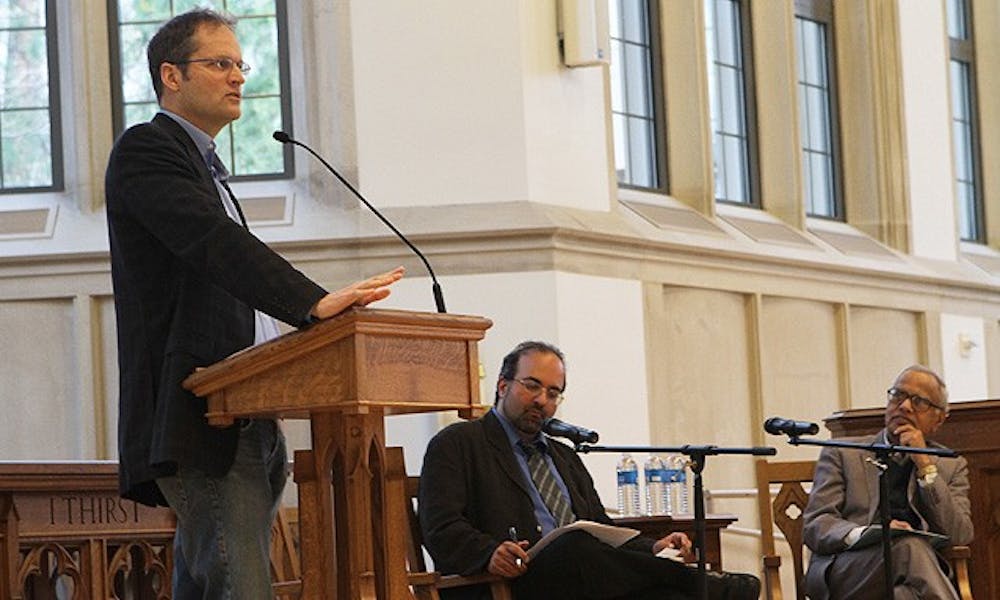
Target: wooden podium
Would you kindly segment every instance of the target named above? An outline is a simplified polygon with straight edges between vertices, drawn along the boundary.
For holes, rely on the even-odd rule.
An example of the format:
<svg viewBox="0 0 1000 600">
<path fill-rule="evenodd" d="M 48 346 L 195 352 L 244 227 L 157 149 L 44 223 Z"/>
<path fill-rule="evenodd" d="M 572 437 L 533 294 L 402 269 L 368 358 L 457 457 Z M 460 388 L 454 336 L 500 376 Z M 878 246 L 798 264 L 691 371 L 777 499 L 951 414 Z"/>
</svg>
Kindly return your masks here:
<svg viewBox="0 0 1000 600">
<path fill-rule="evenodd" d="M 298 483 L 303 586 L 303 598 L 369 599 L 392 600 L 412 597 L 408 587 L 403 546 L 392 542 L 406 522 L 396 524 L 385 494 L 387 469 L 384 433 L 384 415 L 457 409 L 464 418 L 476 417 L 487 408 L 479 405 L 479 365 L 477 343 L 493 323 L 480 317 L 359 308 L 237 354 L 191 375 L 183 385 L 197 395 L 207 398 L 209 423 L 224 426 L 246 417 L 307 418 L 311 421 L 312 450 L 295 452 L 294 480 Z"/>
</svg>

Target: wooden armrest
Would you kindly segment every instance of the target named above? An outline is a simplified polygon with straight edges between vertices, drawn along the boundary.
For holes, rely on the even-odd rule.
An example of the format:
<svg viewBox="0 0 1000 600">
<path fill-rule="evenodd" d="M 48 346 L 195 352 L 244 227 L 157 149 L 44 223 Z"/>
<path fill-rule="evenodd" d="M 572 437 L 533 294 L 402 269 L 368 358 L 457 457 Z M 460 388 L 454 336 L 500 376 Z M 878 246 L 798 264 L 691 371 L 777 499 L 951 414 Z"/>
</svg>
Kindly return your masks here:
<svg viewBox="0 0 1000 600">
<path fill-rule="evenodd" d="M 297 598 L 301 596 L 302 589 L 302 585 L 301 581 L 286 581 L 284 582 L 277 582 L 272 585 L 272 590 L 275 596 L 279 598 L 289 597 L 293 598 Z"/>
<path fill-rule="evenodd" d="M 971 549 L 967 546 L 951 546 L 942 550 L 942 554 L 947 558 L 952 567 L 953 575 L 958 589 L 959 595 L 962 600 L 971 600 L 972 595 L 968 569 L 968 562 L 971 557 Z"/>
<path fill-rule="evenodd" d="M 440 574 L 436 572 L 412 572 L 407 574 L 409 585 L 424 586 L 437 585 L 441 578 Z"/>
<path fill-rule="evenodd" d="M 441 575 L 438 584 L 438 588 L 443 589 L 483 584 L 492 584 L 506 581 L 503 577 L 489 573 L 482 573 L 468 576 L 452 575 Z"/>
<path fill-rule="evenodd" d="M 782 600 L 783 597 L 781 587 L 780 575 L 781 557 L 777 555 L 765 555 L 762 557 L 764 597 L 768 600 Z"/>
<path fill-rule="evenodd" d="M 773 568 L 776 569 L 780 568 L 781 564 L 781 557 L 776 555 L 766 555 L 762 557 L 762 562 L 765 569 Z"/>
</svg>

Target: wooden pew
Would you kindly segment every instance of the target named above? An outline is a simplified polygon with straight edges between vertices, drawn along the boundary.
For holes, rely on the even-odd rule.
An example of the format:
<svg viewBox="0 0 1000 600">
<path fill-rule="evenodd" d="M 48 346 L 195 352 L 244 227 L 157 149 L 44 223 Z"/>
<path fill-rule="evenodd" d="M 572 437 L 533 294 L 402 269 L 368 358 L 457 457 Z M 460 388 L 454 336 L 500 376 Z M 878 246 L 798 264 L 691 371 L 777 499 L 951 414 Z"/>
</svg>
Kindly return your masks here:
<svg viewBox="0 0 1000 600">
<path fill-rule="evenodd" d="M 173 563 L 172 544 L 175 521 L 172 511 L 166 508 L 152 508 L 119 498 L 116 461 L 47 463 L 0 462 L 0 598 L 43 600 L 59 597 L 100 600 L 127 596 L 144 600 L 168 600 L 171 596 L 170 579 Z"/>
</svg>

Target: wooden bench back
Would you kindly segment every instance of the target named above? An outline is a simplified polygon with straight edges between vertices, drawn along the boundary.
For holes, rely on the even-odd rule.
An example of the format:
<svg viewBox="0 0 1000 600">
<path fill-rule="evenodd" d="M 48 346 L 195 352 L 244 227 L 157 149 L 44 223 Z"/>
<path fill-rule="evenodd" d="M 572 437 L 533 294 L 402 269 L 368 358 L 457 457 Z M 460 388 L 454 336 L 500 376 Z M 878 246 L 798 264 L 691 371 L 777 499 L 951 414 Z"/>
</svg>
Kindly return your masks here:
<svg viewBox="0 0 1000 600">
<path fill-rule="evenodd" d="M 408 527 L 404 527 L 407 539 L 407 562 L 411 573 L 422 573 L 427 571 L 423 548 L 423 539 L 418 516 L 417 500 L 420 480 L 418 476 L 408 476 L 405 480 L 405 500 L 404 509 L 407 515 Z M 493 600 L 512 600 L 513 596 L 507 580 L 501 577 L 487 573 L 469 576 L 449 575 L 442 576 L 435 573 L 436 577 L 434 594 L 428 594 L 426 590 L 414 588 L 415 595 L 419 598 L 437 599 L 436 589 L 446 589 L 482 585 L 488 585 Z"/>
<path fill-rule="evenodd" d="M 792 556 L 796 596 L 800 600 L 805 598 L 803 544 L 803 514 L 808 501 L 806 485 L 812 483 L 815 461 L 771 462 L 760 458 L 756 463 L 757 493 L 763 555 L 764 580 L 766 597 L 772 599 L 782 599 L 779 574 L 780 556 L 776 549 L 774 527 L 776 526 L 784 536 Z M 780 485 L 777 495 L 771 500 L 771 484 Z"/>
</svg>

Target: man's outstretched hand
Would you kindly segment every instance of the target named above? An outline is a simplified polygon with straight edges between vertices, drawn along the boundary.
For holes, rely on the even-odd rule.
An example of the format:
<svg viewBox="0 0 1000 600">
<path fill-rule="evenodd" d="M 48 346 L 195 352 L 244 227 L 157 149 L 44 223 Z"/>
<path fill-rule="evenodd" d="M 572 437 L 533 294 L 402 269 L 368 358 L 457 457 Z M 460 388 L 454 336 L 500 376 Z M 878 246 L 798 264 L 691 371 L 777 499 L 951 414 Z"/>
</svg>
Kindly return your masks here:
<svg viewBox="0 0 1000 600">
<path fill-rule="evenodd" d="M 390 286 L 403 277 L 405 269 L 401 266 L 392 270 L 351 284 L 336 291 L 327 294 L 312 308 L 310 315 L 320 319 L 326 319 L 334 316 L 353 306 L 365 306 L 371 303 L 385 298 L 390 295 Z"/>
</svg>

